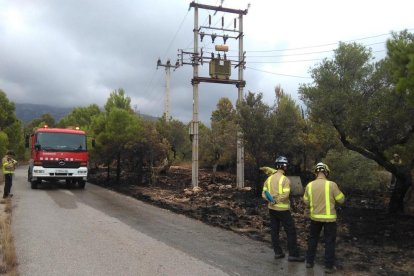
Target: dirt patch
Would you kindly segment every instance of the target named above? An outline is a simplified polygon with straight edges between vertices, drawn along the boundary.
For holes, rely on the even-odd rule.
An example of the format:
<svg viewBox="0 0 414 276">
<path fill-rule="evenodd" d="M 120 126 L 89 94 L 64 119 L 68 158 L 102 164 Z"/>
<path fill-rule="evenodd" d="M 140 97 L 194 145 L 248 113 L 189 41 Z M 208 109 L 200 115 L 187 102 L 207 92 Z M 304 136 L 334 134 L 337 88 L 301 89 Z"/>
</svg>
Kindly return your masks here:
<svg viewBox="0 0 414 276">
<path fill-rule="evenodd" d="M 220 172 L 216 177 L 216 184 L 210 184 L 211 176 L 208 171 L 200 170 L 199 175 L 200 189 L 192 189 L 191 184 L 191 169 L 173 166 L 167 175 L 159 177 L 156 185 L 146 186 L 129 183 L 127 179 L 123 180 L 121 186 L 106 182 L 106 175 L 96 174 L 91 177 L 90 182 L 115 190 L 152 204 L 199 220 L 210 225 L 230 230 L 254 239 L 270 243 L 270 224 L 266 204 L 261 198 L 257 198 L 250 189 L 235 189 L 234 175 Z M 346 191 L 347 200 L 344 206 L 339 210 L 337 246 L 336 252 L 338 269 L 347 275 L 414 275 L 414 217 L 390 215 L 386 213 L 387 194 L 375 193 L 367 193 L 356 191 Z M 295 220 L 298 234 L 298 242 L 303 252 L 306 248 L 309 221 L 304 215 L 304 204 L 299 196 L 292 199 L 292 214 Z M 323 241 L 318 246 L 317 263 L 323 264 Z M 281 239 L 285 242 L 286 238 L 282 232 Z"/>
</svg>

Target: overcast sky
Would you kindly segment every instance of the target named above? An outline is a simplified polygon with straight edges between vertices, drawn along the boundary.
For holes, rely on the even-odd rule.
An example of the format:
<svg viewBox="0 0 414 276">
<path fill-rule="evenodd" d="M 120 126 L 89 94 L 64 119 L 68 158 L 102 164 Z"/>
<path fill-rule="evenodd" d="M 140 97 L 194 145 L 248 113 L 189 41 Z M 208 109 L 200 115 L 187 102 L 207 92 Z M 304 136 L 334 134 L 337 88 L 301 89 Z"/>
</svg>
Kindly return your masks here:
<svg viewBox="0 0 414 276">
<path fill-rule="evenodd" d="M 160 57 L 163 63 L 169 58 L 175 63 L 178 48 L 192 51 L 193 43 L 194 9 L 189 10 L 189 0 L 11 0 L 0 0 L 0 89 L 5 92 L 10 100 L 19 103 L 38 103 L 64 107 L 86 106 L 93 103 L 103 106 L 112 90 L 123 88 L 132 101 L 132 106 L 142 113 L 154 116 L 161 116 L 164 110 L 165 82 L 165 72 L 162 67 L 156 71 L 156 61 Z M 247 67 L 244 73 L 247 84 L 245 91 L 262 92 L 266 103 L 272 104 L 274 100 L 274 86 L 279 85 L 299 103 L 297 89 L 301 83 L 310 83 L 309 69 L 326 57 L 331 57 L 339 41 L 354 41 L 371 47 L 377 60 L 385 56 L 385 42 L 391 32 L 406 29 L 414 31 L 414 1 L 404 0 L 386 1 L 352 0 L 344 1 L 330 0 L 292 0 L 286 1 L 264 0 L 225 0 L 223 7 L 246 10 L 248 3 L 252 4 L 244 18 L 244 47 L 247 52 Z M 188 123 L 192 117 L 192 66 L 186 65 L 171 73 L 171 114 L 175 118 Z M 224 85 L 201 83 L 199 87 L 200 120 L 207 124 L 220 96 L 227 96 L 235 103 L 238 89 L 233 85 Z M 212 26 L 221 27 L 222 14 L 199 10 L 199 25 L 208 26 L 208 15 L 212 14 Z M 224 14 L 225 27 L 233 28 L 234 14 Z M 237 41 L 229 39 L 229 56 L 237 54 Z M 208 51 L 214 47 L 209 37 L 198 43 Z M 200 76 L 208 77 L 208 63 L 200 69 Z M 205 0 L 197 2 L 212 5 L 220 4 L 219 0 Z M 237 71 L 233 69 L 231 78 L 237 78 Z M 221 44 L 222 40 L 217 37 L 216 44 Z"/>
</svg>

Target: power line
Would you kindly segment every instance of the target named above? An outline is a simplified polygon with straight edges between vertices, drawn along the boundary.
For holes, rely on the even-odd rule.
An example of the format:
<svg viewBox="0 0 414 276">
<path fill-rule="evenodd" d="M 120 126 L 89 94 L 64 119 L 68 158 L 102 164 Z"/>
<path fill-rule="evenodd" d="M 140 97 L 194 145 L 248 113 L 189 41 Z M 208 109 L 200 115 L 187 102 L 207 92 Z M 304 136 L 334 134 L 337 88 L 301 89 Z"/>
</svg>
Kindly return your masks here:
<svg viewBox="0 0 414 276">
<path fill-rule="evenodd" d="M 168 46 L 166 51 L 163 57 L 163 60 L 165 60 L 166 56 L 177 36 L 182 27 L 189 12 L 189 10 L 188 10 L 180 24 L 171 41 Z"/>
<path fill-rule="evenodd" d="M 246 61 L 250 64 L 251 63 L 257 63 L 255 64 L 260 63 L 268 64 L 275 63 L 296 63 L 303 62 L 316 61 L 320 61 L 324 59 L 307 59 L 305 60 L 297 60 L 281 61 Z"/>
<path fill-rule="evenodd" d="M 170 42 L 163 57 L 164 60 L 176 38 L 184 23 L 189 11 L 187 11 L 182 20 L 178 28 Z M 145 91 L 147 95 L 152 93 L 154 89 L 149 90 L 152 86 L 154 78 L 156 74 L 156 70 L 155 69 L 149 81 L 145 87 L 144 90 Z M 151 90 L 151 93 L 147 93 L 150 92 Z"/>
<path fill-rule="evenodd" d="M 323 44 L 318 45 L 308 46 L 292 48 L 279 49 L 267 50 L 251 50 L 246 52 L 269 52 L 288 51 L 298 50 L 302 49 L 315 48 L 327 46 L 337 45 L 339 43 L 337 42 L 333 43 Z M 346 40 L 342 42 L 351 42 L 369 39 L 378 37 L 390 35 L 390 33 L 384 33 L 377 35 L 364 37 L 356 39 Z M 407 29 L 407 31 L 411 31 L 414 30 L 414 28 L 409 28 L 411 29 Z"/>
<path fill-rule="evenodd" d="M 291 77 L 307 79 L 312 79 L 311 77 L 307 77 L 294 75 L 284 74 L 272 72 L 259 69 L 246 66 L 246 68 L 252 70 L 266 73 L 276 75 Z"/>
<path fill-rule="evenodd" d="M 267 58 L 278 57 L 295 56 L 299 56 L 316 54 L 332 52 L 336 50 L 337 49 L 331 49 L 327 50 L 310 52 L 299 53 L 291 54 L 270 55 L 263 56 L 259 55 L 250 55 L 246 57 L 253 58 Z M 371 46 L 381 44 L 385 44 L 386 41 L 383 41 L 379 42 L 363 45 L 364 46 Z M 238 57 L 236 56 L 227 56 L 230 57 Z"/>
</svg>

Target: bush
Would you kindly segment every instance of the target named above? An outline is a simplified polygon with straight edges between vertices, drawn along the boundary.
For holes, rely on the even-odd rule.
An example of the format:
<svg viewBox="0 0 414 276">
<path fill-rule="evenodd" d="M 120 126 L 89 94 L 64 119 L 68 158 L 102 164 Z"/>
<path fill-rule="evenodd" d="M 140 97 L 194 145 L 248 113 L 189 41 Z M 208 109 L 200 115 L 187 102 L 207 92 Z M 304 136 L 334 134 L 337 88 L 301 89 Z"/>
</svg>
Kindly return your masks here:
<svg viewBox="0 0 414 276">
<path fill-rule="evenodd" d="M 329 167 L 331 171 L 330 179 L 334 181 L 344 190 L 355 190 L 353 189 L 369 191 L 375 190 L 385 189 L 388 182 L 385 180 L 388 178 L 383 169 L 382 169 L 372 160 L 368 159 L 356 152 L 345 149 L 341 150 L 333 150 L 329 151 L 324 161 Z"/>
</svg>

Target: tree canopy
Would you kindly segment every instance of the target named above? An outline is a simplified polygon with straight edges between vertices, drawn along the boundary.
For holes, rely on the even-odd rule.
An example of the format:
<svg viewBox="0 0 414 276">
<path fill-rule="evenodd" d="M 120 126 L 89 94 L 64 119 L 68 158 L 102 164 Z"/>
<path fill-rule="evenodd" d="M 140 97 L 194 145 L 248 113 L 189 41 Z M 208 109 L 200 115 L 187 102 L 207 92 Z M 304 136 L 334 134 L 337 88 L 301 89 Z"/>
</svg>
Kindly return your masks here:
<svg viewBox="0 0 414 276">
<path fill-rule="evenodd" d="M 8 149 L 13 150 L 17 155 L 19 159 L 24 157 L 24 148 L 23 129 L 21 121 L 18 120 L 15 113 L 15 104 L 8 99 L 6 93 L 0 89 L 0 126 L 1 142 L 5 144 L 0 147 L 0 153 L 2 157 Z"/>
<path fill-rule="evenodd" d="M 396 85 L 396 90 L 400 93 L 409 98 L 411 104 L 414 105 L 414 34 L 410 33 L 406 30 L 399 33 L 392 33 L 392 38 L 387 41 L 388 58 L 392 73 L 391 74 L 393 83 Z"/>
<path fill-rule="evenodd" d="M 133 112 L 131 106 L 131 98 L 125 94 L 125 93 L 124 89 L 120 88 L 119 89 L 112 91 L 104 107 L 105 111 L 109 113 L 112 108 L 118 108 L 126 110 L 132 113 Z"/>
<path fill-rule="evenodd" d="M 72 112 L 67 115 L 60 120 L 58 124 L 59 127 L 79 127 L 82 129 L 87 129 L 90 125 L 94 117 L 95 116 L 99 115 L 101 112 L 99 108 L 96 104 L 93 104 L 86 107 L 75 107 L 72 111 Z"/>
<path fill-rule="evenodd" d="M 377 62 L 373 62 L 371 50 L 355 43 L 340 43 L 332 59 L 326 59 L 312 69 L 311 73 L 314 83 L 301 85 L 300 92 L 303 100 L 307 106 L 310 117 L 313 121 L 335 129 L 338 138 L 345 147 L 373 160 L 386 169 L 396 175 L 400 182 L 401 187 L 408 187 L 410 179 L 408 172 L 414 165 L 412 151 L 404 151 L 403 148 L 412 148 L 414 141 L 413 135 L 414 131 L 414 108 L 410 101 L 410 93 L 398 93 L 401 77 L 396 84 L 395 71 L 397 61 L 392 61 L 392 53 L 383 60 Z M 390 155 L 398 150 L 407 164 L 405 169 L 390 162 Z M 394 35 L 394 39 L 389 41 L 387 45 L 396 45 L 402 37 Z M 401 188 L 401 193 L 404 193 L 405 188 Z"/>
</svg>

